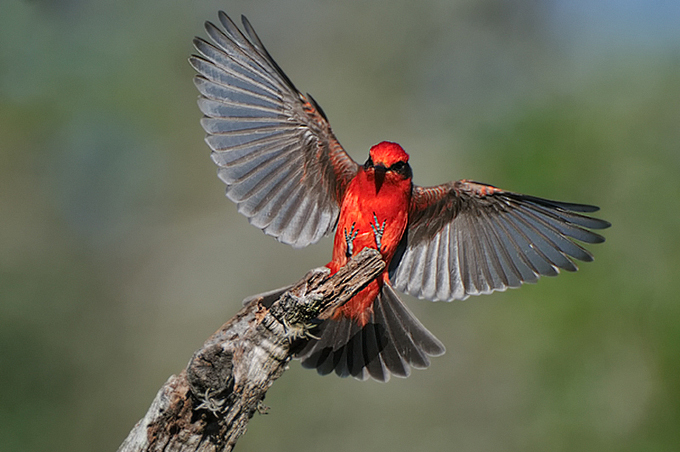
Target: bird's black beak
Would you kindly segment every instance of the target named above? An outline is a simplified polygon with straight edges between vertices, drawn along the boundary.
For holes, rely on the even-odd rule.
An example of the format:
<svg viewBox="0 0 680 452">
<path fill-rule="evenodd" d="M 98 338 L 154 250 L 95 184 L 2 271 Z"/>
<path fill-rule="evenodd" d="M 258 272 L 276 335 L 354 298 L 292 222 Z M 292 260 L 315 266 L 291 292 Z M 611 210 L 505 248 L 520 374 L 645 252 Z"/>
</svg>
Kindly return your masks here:
<svg viewBox="0 0 680 452">
<path fill-rule="evenodd" d="M 376 193 L 378 193 L 384 181 L 387 168 L 382 165 L 379 164 L 374 166 L 374 176 L 376 191 Z"/>
</svg>

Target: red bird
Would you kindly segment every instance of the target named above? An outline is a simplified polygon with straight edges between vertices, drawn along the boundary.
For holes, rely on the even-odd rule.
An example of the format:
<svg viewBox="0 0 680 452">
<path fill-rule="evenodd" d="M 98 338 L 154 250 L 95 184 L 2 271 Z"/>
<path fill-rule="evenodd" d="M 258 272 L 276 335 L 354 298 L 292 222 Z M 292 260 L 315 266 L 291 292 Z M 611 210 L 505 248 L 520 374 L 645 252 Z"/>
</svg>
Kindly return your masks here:
<svg viewBox="0 0 680 452">
<path fill-rule="evenodd" d="M 195 78 L 206 136 L 219 176 L 227 186 L 227 195 L 251 223 L 282 242 L 300 248 L 315 242 L 337 227 L 329 270 L 335 272 L 364 247 L 378 248 L 388 266 L 385 272 L 319 326 L 319 340 L 310 340 L 299 353 L 304 365 L 325 374 L 335 371 L 338 375 L 386 381 L 390 375 L 408 376 L 411 367 L 422 368 L 429 366 L 428 356 L 442 355 L 445 347 L 418 321 L 397 296 L 394 289 L 425 299 L 450 301 L 536 281 L 540 275 L 557 275 L 559 270 L 576 271 L 572 258 L 590 262 L 593 256 L 574 240 L 590 243 L 603 243 L 604 237 L 589 230 L 610 227 L 608 222 L 581 214 L 599 210 L 593 206 L 558 202 L 501 190 L 495 187 L 465 180 L 424 188 L 413 184 L 408 154 L 397 143 L 383 142 L 373 146 L 363 167 L 352 160 L 335 138 L 324 112 L 310 95 L 301 94 L 269 54 L 244 16 L 245 35 L 223 11 L 218 14 L 224 31 L 209 22 L 205 26 L 213 44 L 197 37 L 193 42 L 200 56 L 193 55 L 189 61 L 199 74 Z"/>
</svg>

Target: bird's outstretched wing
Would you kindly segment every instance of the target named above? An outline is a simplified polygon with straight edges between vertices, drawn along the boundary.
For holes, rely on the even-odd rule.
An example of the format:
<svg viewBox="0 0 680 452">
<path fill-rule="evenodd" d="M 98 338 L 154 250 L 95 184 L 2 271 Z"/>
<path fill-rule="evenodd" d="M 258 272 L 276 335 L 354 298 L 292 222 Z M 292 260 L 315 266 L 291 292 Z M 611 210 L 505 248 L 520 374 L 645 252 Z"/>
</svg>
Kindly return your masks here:
<svg viewBox="0 0 680 452">
<path fill-rule="evenodd" d="M 574 272 L 577 268 L 572 259 L 591 261 L 593 256 L 575 241 L 590 243 L 602 243 L 605 238 L 589 229 L 603 229 L 611 226 L 608 222 L 581 214 L 598 211 L 598 207 L 553 201 L 505 191 L 489 185 L 463 180 L 428 188 L 414 187 L 407 232 L 390 266 L 390 279 L 396 289 L 420 298 L 448 301 L 518 286 L 525 282 L 534 282 L 542 275 L 556 275 L 560 269 Z"/>
<path fill-rule="evenodd" d="M 219 167 L 218 175 L 227 186 L 227 196 L 238 205 L 238 209 L 251 223 L 283 242 L 300 248 L 317 241 L 335 227 L 344 190 L 358 170 L 358 166 L 343 149 L 332 132 L 324 113 L 312 98 L 301 94 L 268 53 L 246 18 L 242 17 L 245 35 L 224 12 L 219 12 L 219 18 L 224 30 L 207 21 L 205 28 L 213 43 L 196 37 L 194 44 L 200 55 L 191 56 L 190 62 L 199 74 L 195 78 L 195 83 L 200 92 L 199 106 L 204 115 L 202 125 L 207 133 L 206 141 L 212 150 L 212 158 Z"/>
</svg>

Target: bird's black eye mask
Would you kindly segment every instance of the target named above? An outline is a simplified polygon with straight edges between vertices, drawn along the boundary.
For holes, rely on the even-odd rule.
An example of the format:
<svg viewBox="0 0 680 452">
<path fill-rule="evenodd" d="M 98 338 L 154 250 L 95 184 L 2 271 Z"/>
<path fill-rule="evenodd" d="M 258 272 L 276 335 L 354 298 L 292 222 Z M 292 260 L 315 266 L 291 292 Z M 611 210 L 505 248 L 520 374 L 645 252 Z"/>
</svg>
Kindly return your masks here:
<svg viewBox="0 0 680 452">
<path fill-rule="evenodd" d="M 399 174 L 405 178 L 412 178 L 412 171 L 410 165 L 406 162 L 402 161 L 398 161 L 389 167 L 387 170 Z M 369 157 L 364 164 L 364 171 L 374 167 L 374 163 L 371 157 Z"/>
<path fill-rule="evenodd" d="M 407 162 L 399 161 L 394 164 L 387 169 L 399 174 L 405 178 L 412 178 L 412 171 L 410 166 Z"/>
</svg>

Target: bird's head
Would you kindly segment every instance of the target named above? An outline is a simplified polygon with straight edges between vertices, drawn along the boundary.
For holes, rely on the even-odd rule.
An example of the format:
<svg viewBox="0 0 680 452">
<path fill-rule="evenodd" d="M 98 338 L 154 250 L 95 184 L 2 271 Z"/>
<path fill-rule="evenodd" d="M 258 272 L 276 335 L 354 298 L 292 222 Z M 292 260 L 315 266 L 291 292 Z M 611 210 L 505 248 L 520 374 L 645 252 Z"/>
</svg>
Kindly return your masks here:
<svg viewBox="0 0 680 452">
<path fill-rule="evenodd" d="M 408 162 L 409 156 L 398 143 L 384 141 L 371 147 L 368 158 L 364 165 L 364 171 L 375 178 L 376 192 L 379 191 L 386 178 L 394 182 L 410 181 L 412 174 L 411 168 Z"/>
</svg>

